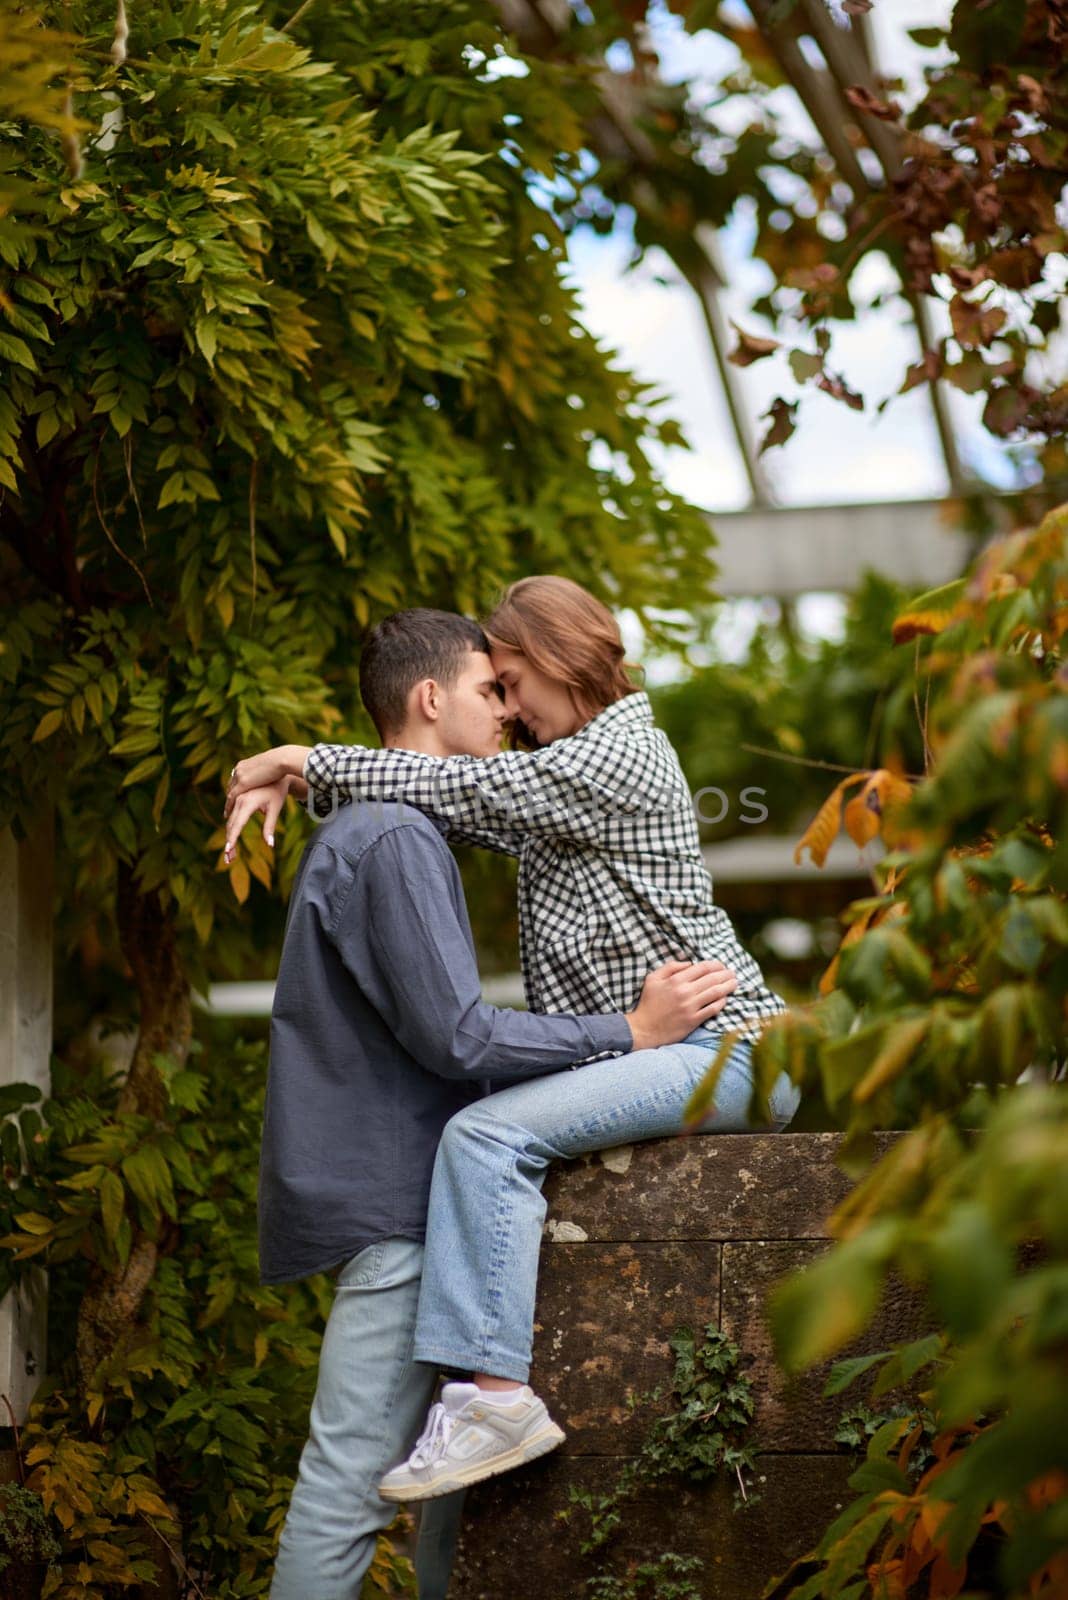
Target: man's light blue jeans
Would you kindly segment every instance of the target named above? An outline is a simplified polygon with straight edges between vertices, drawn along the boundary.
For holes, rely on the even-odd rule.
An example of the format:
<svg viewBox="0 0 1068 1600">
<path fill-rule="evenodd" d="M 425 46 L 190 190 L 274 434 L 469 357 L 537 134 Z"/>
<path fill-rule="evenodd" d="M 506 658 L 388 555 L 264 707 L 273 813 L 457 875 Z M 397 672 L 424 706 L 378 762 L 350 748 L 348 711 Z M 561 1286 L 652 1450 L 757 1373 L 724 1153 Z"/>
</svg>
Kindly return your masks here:
<svg viewBox="0 0 1068 1600">
<path fill-rule="evenodd" d="M 512 1086 L 465 1107 L 447 1123 L 435 1162 L 414 1351 L 416 1361 L 526 1382 L 530 1366 L 538 1259 L 546 1207 L 541 1191 L 548 1163 L 624 1143 L 666 1137 L 681 1132 L 683 1108 L 713 1059 L 721 1036 L 713 1029 L 698 1029 L 680 1044 L 630 1054 Z M 769 1121 L 753 1126 L 748 1115 L 752 1083 L 750 1046 L 735 1047 L 718 1082 L 715 1109 L 700 1130 L 704 1133 L 782 1130 L 796 1112 L 800 1094 L 783 1074 L 770 1096 Z"/>
<path fill-rule="evenodd" d="M 422 1427 L 438 1374 L 413 1362 L 413 1334 L 424 1246 L 408 1239 L 392 1238 L 367 1247 L 342 1268 L 323 1341 L 309 1432 L 282 1535 L 269 1600 L 356 1600 L 373 1557 L 378 1533 L 391 1522 L 398 1509 L 379 1498 L 376 1485 L 385 1471 L 408 1455 Z M 416 1553 L 420 1600 L 445 1600 L 462 1501 L 462 1494 L 428 1501 L 421 1523 Z"/>
</svg>

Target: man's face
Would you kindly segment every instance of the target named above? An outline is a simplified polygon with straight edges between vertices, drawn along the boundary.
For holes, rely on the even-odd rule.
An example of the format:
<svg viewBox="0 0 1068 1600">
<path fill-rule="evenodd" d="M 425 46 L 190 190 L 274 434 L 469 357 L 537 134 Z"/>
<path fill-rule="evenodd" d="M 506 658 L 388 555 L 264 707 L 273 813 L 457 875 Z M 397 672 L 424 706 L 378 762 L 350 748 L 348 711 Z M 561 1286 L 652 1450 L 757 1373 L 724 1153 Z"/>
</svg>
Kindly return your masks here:
<svg viewBox="0 0 1068 1600">
<path fill-rule="evenodd" d="M 499 695 L 491 658 L 483 652 L 470 651 L 457 679 L 451 687 L 441 690 L 440 714 L 437 731 L 448 755 L 492 756 L 500 751 L 508 715 Z"/>
</svg>

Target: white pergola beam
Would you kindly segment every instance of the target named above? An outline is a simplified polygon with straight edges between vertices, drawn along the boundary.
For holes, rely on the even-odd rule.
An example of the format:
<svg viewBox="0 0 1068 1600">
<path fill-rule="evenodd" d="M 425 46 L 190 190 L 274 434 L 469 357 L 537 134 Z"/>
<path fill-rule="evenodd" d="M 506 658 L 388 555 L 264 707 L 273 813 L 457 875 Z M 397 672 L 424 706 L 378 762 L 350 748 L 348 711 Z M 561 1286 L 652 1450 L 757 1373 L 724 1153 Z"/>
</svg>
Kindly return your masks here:
<svg viewBox="0 0 1068 1600">
<path fill-rule="evenodd" d="M 789 599 L 814 591 L 851 592 L 869 570 L 881 573 L 917 590 L 936 587 L 961 575 L 974 550 L 973 539 L 960 529 L 956 504 L 952 501 L 910 500 L 846 505 L 762 508 L 713 513 L 711 520 L 717 539 L 718 593 L 727 597 L 766 595 Z"/>
<path fill-rule="evenodd" d="M 0 1085 L 28 1081 L 49 1094 L 52 1038 L 52 835 L 50 825 L 39 827 L 30 838 L 19 844 L 9 831 L 0 835 Z M 19 1423 L 25 1420 L 31 1398 L 46 1368 L 46 1274 L 34 1269 L 0 1304 L 0 1394 L 6 1396 Z M 6 1408 L 0 1407 L 0 1427 L 7 1424 Z"/>
</svg>

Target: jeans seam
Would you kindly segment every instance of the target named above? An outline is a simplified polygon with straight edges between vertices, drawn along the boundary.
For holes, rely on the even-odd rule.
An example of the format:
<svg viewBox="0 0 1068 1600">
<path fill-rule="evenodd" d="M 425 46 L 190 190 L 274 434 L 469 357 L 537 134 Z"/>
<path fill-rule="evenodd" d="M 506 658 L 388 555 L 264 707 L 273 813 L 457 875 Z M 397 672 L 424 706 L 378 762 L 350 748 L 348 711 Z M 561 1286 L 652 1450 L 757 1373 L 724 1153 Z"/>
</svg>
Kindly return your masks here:
<svg viewBox="0 0 1068 1600">
<path fill-rule="evenodd" d="M 483 1305 L 480 1329 L 477 1344 L 478 1353 L 475 1370 L 485 1372 L 501 1316 L 500 1288 L 511 1232 L 511 1224 L 515 1209 L 513 1191 L 516 1163 L 514 1159 L 509 1163 L 506 1183 L 503 1188 L 494 1223 L 494 1235 L 486 1287 L 486 1299 Z"/>
</svg>

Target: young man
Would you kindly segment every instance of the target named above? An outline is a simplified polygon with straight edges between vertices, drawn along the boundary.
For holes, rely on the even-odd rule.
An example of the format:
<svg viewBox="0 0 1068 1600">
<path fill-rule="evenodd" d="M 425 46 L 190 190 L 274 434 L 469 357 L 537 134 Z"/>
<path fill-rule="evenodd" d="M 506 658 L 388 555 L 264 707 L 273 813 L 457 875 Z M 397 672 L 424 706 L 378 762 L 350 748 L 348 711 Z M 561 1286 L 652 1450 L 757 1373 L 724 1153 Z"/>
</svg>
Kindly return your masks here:
<svg viewBox="0 0 1068 1600">
<path fill-rule="evenodd" d="M 436 1371 L 411 1361 L 430 1177 L 444 1123 L 489 1082 L 497 1085 L 542 1076 L 603 1052 L 624 1052 L 680 1040 L 730 994 L 734 979 L 717 961 L 651 973 L 634 1013 L 590 1016 L 523 1014 L 484 1005 L 458 871 L 437 824 L 409 806 L 355 803 L 320 826 L 305 852 L 291 902 L 276 992 L 261 1164 L 260 1245 L 263 1281 L 282 1282 L 336 1269 L 338 1290 L 326 1327 L 309 1432 L 283 1533 L 271 1591 L 272 1600 L 357 1600 L 378 1533 L 394 1512 L 376 1491 L 381 1474 L 411 1451 L 436 1381 Z M 361 657 L 360 692 L 385 744 L 438 756 L 495 754 L 505 719 L 484 636 L 474 623 L 445 613 L 415 609 L 389 618 L 375 630 Z M 439 1600 L 446 1592 L 456 1506 L 436 1501 L 421 1532 L 417 1561 L 422 1600 Z M 562 1437 L 545 1416 L 546 1448 Z"/>
</svg>

